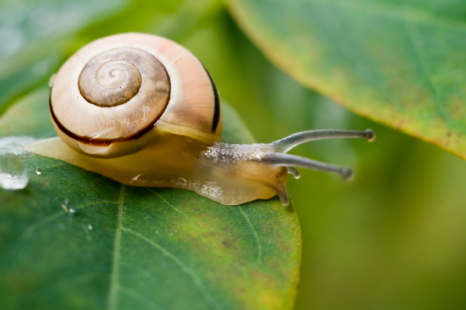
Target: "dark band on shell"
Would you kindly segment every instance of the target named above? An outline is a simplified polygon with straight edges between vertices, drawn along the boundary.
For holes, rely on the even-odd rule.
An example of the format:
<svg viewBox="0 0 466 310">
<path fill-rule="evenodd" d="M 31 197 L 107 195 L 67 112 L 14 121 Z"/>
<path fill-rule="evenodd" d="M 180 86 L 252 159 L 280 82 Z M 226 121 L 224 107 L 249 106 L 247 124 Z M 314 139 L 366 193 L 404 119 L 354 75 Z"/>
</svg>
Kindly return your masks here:
<svg viewBox="0 0 466 310">
<path fill-rule="evenodd" d="M 210 80 L 212 86 L 214 97 L 214 104 L 215 102 L 212 124 L 212 132 L 215 132 L 218 126 L 220 119 L 220 101 L 217 89 L 215 84 L 208 70 L 204 67 L 205 70 Z"/>
<path fill-rule="evenodd" d="M 163 112 L 155 119 L 153 123 L 134 134 L 125 137 L 121 137 L 116 139 L 107 139 L 95 138 L 84 136 L 80 136 L 70 131 L 60 123 L 53 110 L 51 102 L 51 97 L 49 97 L 49 104 L 51 117 L 55 123 L 58 128 L 65 134 L 70 137 L 82 143 L 94 146 L 108 146 L 115 142 L 120 142 L 133 140 L 139 138 L 153 129 L 155 122 L 159 119 Z"/>
</svg>

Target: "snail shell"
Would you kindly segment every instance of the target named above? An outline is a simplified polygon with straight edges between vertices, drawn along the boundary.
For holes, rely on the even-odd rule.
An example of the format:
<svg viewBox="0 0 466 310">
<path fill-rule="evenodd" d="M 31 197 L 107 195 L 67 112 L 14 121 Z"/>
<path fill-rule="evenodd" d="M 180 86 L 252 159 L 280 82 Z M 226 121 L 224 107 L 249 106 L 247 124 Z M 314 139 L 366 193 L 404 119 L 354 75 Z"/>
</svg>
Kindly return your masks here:
<svg viewBox="0 0 466 310">
<path fill-rule="evenodd" d="M 208 143 L 220 140 L 222 126 L 220 116 L 219 98 L 215 86 L 208 73 L 195 56 L 183 47 L 165 38 L 146 34 L 126 33 L 100 39 L 88 44 L 71 57 L 61 68 L 54 79 L 50 103 L 50 111 L 55 128 L 62 139 L 76 151 L 96 157 L 117 157 L 135 152 L 154 140 L 163 132 L 187 136 Z"/>
<path fill-rule="evenodd" d="M 129 185 L 155 187 L 171 187 L 189 189 L 223 204 L 235 205 L 258 199 L 266 199 L 278 195 L 283 206 L 290 204 L 286 188 L 287 172 L 298 178 L 299 174 L 294 166 L 318 170 L 336 172 L 347 178 L 351 175 L 351 170 L 292 155 L 285 154 L 295 146 L 305 142 L 319 139 L 344 137 L 373 139 L 375 135 L 371 130 L 361 131 L 329 130 L 305 131 L 268 144 L 234 145 L 217 142 L 221 139 L 222 123 L 218 93 L 210 75 L 196 57 L 187 50 L 173 41 L 153 35 L 134 33 L 126 33 L 99 39 L 83 47 L 64 63 L 51 83 L 50 114 L 59 138 L 46 139 L 27 146 L 26 150 L 42 155 L 62 160 Z"/>
</svg>

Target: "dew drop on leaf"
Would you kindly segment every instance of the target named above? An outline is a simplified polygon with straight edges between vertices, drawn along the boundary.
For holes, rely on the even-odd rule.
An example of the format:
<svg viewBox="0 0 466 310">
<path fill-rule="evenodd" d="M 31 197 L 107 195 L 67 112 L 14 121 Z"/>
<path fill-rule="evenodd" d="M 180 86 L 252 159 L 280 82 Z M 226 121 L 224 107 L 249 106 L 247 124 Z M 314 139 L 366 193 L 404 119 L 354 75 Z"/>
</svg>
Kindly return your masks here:
<svg viewBox="0 0 466 310">
<path fill-rule="evenodd" d="M 8 153 L 0 156 L 0 187 L 11 190 L 17 190 L 22 189 L 26 187 L 29 181 L 26 168 L 19 157 L 13 154 Z"/>
</svg>

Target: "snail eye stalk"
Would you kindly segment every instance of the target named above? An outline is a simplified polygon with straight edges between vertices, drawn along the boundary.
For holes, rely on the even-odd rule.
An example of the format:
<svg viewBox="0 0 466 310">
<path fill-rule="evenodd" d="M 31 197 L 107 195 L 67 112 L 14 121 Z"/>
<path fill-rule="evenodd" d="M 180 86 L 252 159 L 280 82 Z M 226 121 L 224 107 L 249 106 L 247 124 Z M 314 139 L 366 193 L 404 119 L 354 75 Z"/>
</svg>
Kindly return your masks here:
<svg viewBox="0 0 466 310">
<path fill-rule="evenodd" d="M 268 154 L 262 158 L 262 162 L 277 166 L 295 167 L 299 167 L 314 170 L 328 172 L 334 172 L 340 174 L 345 180 L 349 180 L 353 174 L 350 168 L 341 167 L 329 164 L 306 158 L 294 155 L 281 153 L 272 153 Z"/>
<path fill-rule="evenodd" d="M 287 169 L 288 173 L 292 175 L 295 179 L 300 179 L 301 175 L 300 175 L 299 171 L 298 171 L 293 167 L 287 167 Z"/>
<path fill-rule="evenodd" d="M 300 132 L 291 135 L 282 139 L 270 143 L 275 146 L 279 152 L 286 153 L 293 148 L 304 143 L 317 140 L 329 139 L 338 138 L 364 138 L 370 142 L 374 141 L 376 136 L 373 130 L 369 129 L 363 131 L 341 130 L 312 130 Z"/>
<path fill-rule="evenodd" d="M 333 172 L 340 174 L 345 180 L 349 180 L 353 174 L 350 168 L 341 167 L 302 157 L 294 155 L 285 154 L 293 148 L 304 143 L 317 140 L 337 138 L 363 138 L 371 142 L 375 139 L 375 134 L 373 130 L 369 129 L 364 131 L 336 130 L 311 130 L 297 133 L 271 143 L 277 152 L 265 154 L 260 161 L 277 166 L 284 166 L 288 168 L 288 173 L 292 174 L 295 178 L 299 178 L 301 174 L 293 167 L 299 167 L 318 171 Z"/>
</svg>

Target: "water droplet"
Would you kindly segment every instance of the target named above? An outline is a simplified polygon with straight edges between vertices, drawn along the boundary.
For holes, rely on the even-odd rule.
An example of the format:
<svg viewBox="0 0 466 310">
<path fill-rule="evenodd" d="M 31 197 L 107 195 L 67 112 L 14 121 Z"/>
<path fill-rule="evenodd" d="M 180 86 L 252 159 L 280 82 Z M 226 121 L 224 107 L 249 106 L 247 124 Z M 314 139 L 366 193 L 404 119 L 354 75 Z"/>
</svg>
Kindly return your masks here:
<svg viewBox="0 0 466 310">
<path fill-rule="evenodd" d="M 7 189 L 15 190 L 22 189 L 26 187 L 28 183 L 27 171 L 26 168 L 19 157 L 13 154 L 8 153 L 0 156 L 0 187 Z"/>
<path fill-rule="evenodd" d="M 67 213 L 75 213 L 78 212 L 74 209 L 68 207 L 70 202 L 70 200 L 69 199 L 65 199 L 64 203 L 62 205 L 61 203 L 61 208 Z"/>
<path fill-rule="evenodd" d="M 25 152 L 23 148 L 27 145 L 32 143 L 36 140 L 35 139 L 30 137 L 8 137 L 4 138 L 0 138 L 0 155 L 10 154 L 21 155 L 19 154 L 24 154 Z"/>
<path fill-rule="evenodd" d="M 66 205 L 64 204 L 63 204 L 60 206 L 64 212 L 69 213 L 70 211 Z"/>
<path fill-rule="evenodd" d="M 170 236 L 174 235 L 172 234 L 174 233 L 170 233 Z"/>
<path fill-rule="evenodd" d="M 156 231 L 157 235 L 159 232 L 160 231 Z"/>
<path fill-rule="evenodd" d="M 88 226 L 87 224 L 87 229 L 89 230 L 93 230 L 93 226 L 89 224 Z"/>
<path fill-rule="evenodd" d="M 43 173 L 40 171 L 40 167 L 36 167 L 35 171 L 34 171 L 36 175 L 40 175 Z"/>
</svg>

